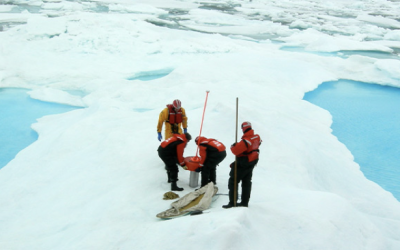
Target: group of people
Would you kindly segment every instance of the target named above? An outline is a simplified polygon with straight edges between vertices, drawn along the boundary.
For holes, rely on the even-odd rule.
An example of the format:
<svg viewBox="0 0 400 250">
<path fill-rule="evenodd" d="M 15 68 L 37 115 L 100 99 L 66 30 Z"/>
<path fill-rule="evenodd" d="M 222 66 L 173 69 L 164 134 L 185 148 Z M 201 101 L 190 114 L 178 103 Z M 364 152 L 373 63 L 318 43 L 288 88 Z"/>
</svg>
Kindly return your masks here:
<svg viewBox="0 0 400 250">
<path fill-rule="evenodd" d="M 192 139 L 191 135 L 187 132 L 187 119 L 185 109 L 181 107 L 181 100 L 175 100 L 160 112 L 157 128 L 158 140 L 162 142 L 158 149 L 158 155 L 164 163 L 168 179 L 168 183 L 171 183 L 171 191 L 181 191 L 185 189 L 177 186 L 179 168 L 178 163 L 181 167 L 185 167 L 185 161 L 183 156 L 184 150 L 188 142 Z M 250 122 L 243 122 L 241 128 L 243 132 L 243 136 L 239 142 L 232 144 L 231 151 L 236 157 L 235 161 L 230 164 L 231 169 L 229 175 L 230 177 L 228 182 L 229 194 L 229 203 L 222 208 L 230 208 L 234 206 L 235 195 L 234 193 L 237 188 L 239 183 L 242 182 L 242 189 L 241 202 L 236 204 L 236 206 L 248 207 L 251 191 L 253 170 L 258 162 L 259 152 L 259 147 L 261 143 L 261 139 L 259 135 L 254 133 Z M 200 158 L 199 167 L 194 171 L 201 172 L 201 188 L 211 182 L 216 183 L 216 167 L 227 157 L 225 145 L 215 139 L 198 136 L 195 140 L 196 145 L 198 145 Z M 161 134 L 164 123 L 165 127 L 164 142 Z M 235 163 L 236 165 L 236 188 L 235 185 Z"/>
</svg>

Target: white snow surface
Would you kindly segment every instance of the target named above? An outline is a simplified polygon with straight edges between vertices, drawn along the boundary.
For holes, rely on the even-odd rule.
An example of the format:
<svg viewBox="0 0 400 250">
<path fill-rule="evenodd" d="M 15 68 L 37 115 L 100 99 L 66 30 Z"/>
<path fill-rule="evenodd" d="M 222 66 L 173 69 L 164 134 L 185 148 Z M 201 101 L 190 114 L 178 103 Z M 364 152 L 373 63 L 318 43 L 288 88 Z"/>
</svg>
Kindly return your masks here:
<svg viewBox="0 0 400 250">
<path fill-rule="evenodd" d="M 400 2 L 380 0 L 348 1 L 298 0 L 208 1 L 139 0 L 79 1 L 29 1 L 19 0 L 12 3 L 42 7 L 39 13 L 7 13 L 11 8 L 1 7 L 8 20 L 26 20 L 25 24 L 12 26 L 0 32 L 0 87 L 20 87 L 33 89 L 30 93 L 33 98 L 85 107 L 66 113 L 41 117 L 32 127 L 39 135 L 39 139 L 21 152 L 6 166 L 0 170 L 0 250 L 63 249 L 269 249 L 400 250 L 400 203 L 389 193 L 363 175 L 348 149 L 331 134 L 332 119 L 329 112 L 302 100 L 304 93 L 318 87 L 322 82 L 340 79 L 350 79 L 400 87 L 400 67 L 398 59 L 381 59 L 356 55 L 345 58 L 279 50 L 282 45 L 301 46 L 308 50 L 327 52 L 343 50 L 375 50 L 390 53 L 400 44 L 398 33 Z M 163 221 L 156 218 L 156 214 L 167 209 L 172 202 L 163 200 L 163 194 L 169 190 L 163 163 L 157 155 L 158 142 L 156 128 L 159 112 L 174 99 L 180 99 L 189 117 L 188 131 L 195 137 L 199 132 L 206 90 L 210 90 L 202 135 L 220 140 L 228 147 L 228 154 L 217 170 L 217 184 L 220 193 L 227 193 L 229 165 L 234 159 L 229 147 L 235 140 L 236 98 L 239 97 L 239 123 L 249 120 L 262 139 L 260 161 L 253 174 L 253 185 L 250 207 L 224 210 L 221 206 L 228 203 L 228 196 L 220 196 L 204 214 Z M 185 188 L 180 197 L 194 189 L 188 186 L 190 172 L 180 169 L 178 185 Z M 150 81 L 141 81 L 133 76 L 154 74 L 166 75 Z M 195 156 L 196 148 L 192 141 L 185 150 L 185 156 Z M 97 12 L 99 6 L 107 6 L 109 11 Z"/>
</svg>

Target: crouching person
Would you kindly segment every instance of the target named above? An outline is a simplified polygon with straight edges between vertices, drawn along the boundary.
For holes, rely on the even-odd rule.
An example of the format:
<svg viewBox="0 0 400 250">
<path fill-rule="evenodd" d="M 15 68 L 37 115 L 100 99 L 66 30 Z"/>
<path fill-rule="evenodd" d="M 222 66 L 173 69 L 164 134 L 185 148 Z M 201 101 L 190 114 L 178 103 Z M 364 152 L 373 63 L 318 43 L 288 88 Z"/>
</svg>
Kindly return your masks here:
<svg viewBox="0 0 400 250">
<path fill-rule="evenodd" d="M 171 191 L 180 191 L 185 190 L 177 186 L 178 174 L 179 170 L 177 164 L 181 166 L 185 166 L 184 158 L 183 156 L 184 150 L 187 144 L 191 139 L 190 133 L 185 133 L 183 134 L 173 134 L 173 136 L 166 140 L 162 142 L 158 149 L 158 154 L 159 156 L 165 164 L 167 172 L 169 182 L 171 182 Z"/>
<path fill-rule="evenodd" d="M 216 183 L 216 169 L 217 165 L 225 159 L 226 155 L 225 146 L 220 142 L 214 139 L 199 136 L 195 139 L 195 143 L 199 146 L 199 153 L 201 158 L 200 163 L 200 167 L 195 172 L 201 172 L 201 187 L 205 186 L 210 182 Z"/>
</svg>

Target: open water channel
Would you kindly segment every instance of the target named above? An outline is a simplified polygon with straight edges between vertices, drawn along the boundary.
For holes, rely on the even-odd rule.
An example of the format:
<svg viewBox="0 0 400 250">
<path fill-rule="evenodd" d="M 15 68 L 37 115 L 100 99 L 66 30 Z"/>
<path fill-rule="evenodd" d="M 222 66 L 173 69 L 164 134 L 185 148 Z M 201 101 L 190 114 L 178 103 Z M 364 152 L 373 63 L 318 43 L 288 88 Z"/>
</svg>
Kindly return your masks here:
<svg viewBox="0 0 400 250">
<path fill-rule="evenodd" d="M 400 202 L 400 99 L 400 89 L 381 85 L 345 80 L 330 82 L 326 82 L 322 84 L 315 90 L 305 94 L 304 99 L 325 109 L 331 113 L 333 121 L 332 127 L 333 133 L 352 153 L 356 161 L 367 178 L 375 182 L 394 195 Z"/>
<path fill-rule="evenodd" d="M 62 113 L 79 108 L 72 106 L 40 101 L 30 98 L 27 93 L 28 89 L 6 88 L 0 88 L 0 169 L 2 168 L 15 157 L 17 153 L 38 139 L 38 135 L 35 131 L 31 129 L 31 125 L 36 122 L 36 119 L 47 115 Z"/>
</svg>

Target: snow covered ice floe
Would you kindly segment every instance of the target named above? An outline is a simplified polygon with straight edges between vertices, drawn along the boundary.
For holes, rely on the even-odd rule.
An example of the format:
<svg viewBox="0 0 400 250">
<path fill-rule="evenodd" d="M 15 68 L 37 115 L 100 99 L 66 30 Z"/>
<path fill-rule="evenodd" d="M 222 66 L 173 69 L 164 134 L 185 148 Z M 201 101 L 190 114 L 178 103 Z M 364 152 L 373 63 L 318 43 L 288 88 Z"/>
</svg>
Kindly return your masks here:
<svg viewBox="0 0 400 250">
<path fill-rule="evenodd" d="M 341 249 L 400 250 L 400 204 L 390 193 L 365 178 L 348 149 L 331 134 L 331 115 L 326 111 L 302 100 L 304 94 L 326 81 L 346 79 L 398 86 L 397 61 L 355 55 L 348 58 L 329 57 L 280 50 L 285 43 L 323 52 L 341 50 L 377 50 L 392 53 L 400 41 L 392 28 L 400 12 L 400 3 L 392 1 L 262 1 L 205 1 L 141 0 L 135 1 L 112 0 L 108 1 L 12 1 L 13 5 L 32 5 L 41 7 L 37 13 L 16 13 L 16 18 L 25 19 L 27 23 L 6 28 L 0 34 L 0 87 L 24 87 L 32 89 L 32 96 L 58 102 L 78 103 L 86 108 L 40 118 L 32 127 L 39 135 L 39 139 L 21 152 L 0 171 L 0 245 L 2 249 L 294 249 Z M 195 135 L 199 132 L 205 89 L 210 91 L 202 134 L 229 145 L 235 141 L 235 99 L 239 96 L 239 122 L 249 120 L 263 139 L 260 161 L 254 173 L 250 207 L 224 210 L 220 207 L 228 202 L 222 197 L 212 204 L 209 213 L 162 222 L 153 216 L 169 206 L 161 197 L 169 189 L 162 163 L 155 152 L 159 145 L 155 129 L 159 111 L 174 99 L 180 99 L 189 116 L 189 132 Z M 226 193 L 229 167 L 234 157 L 230 153 L 217 170 L 219 192 Z M 128 80 L 142 72 L 155 72 L 161 69 L 172 69 L 169 74 L 150 81 Z M 181 170 L 178 184 L 185 188 L 184 195 L 192 190 L 188 185 L 189 173 Z M 186 155 L 194 155 L 196 148 L 193 142 L 186 149 Z M 215 7 L 201 8 L 204 4 L 228 6 L 230 11 Z M 78 91 L 86 94 L 78 97 L 67 95 L 68 91 Z M 172 25 L 155 25 L 153 20 L 162 20 Z"/>
</svg>

